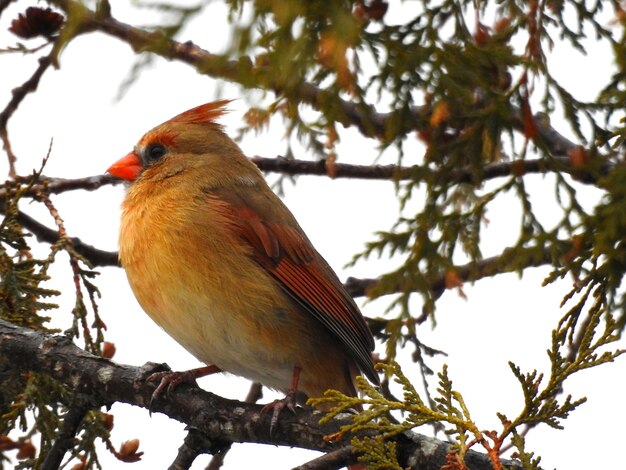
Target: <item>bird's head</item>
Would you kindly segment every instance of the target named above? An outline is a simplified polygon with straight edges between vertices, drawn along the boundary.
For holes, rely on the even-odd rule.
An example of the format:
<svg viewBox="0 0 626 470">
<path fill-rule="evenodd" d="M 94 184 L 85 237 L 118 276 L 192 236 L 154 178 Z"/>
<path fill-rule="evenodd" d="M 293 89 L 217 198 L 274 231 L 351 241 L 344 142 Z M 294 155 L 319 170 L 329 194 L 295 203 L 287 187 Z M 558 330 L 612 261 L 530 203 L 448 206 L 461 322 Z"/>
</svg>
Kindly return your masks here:
<svg viewBox="0 0 626 470">
<path fill-rule="evenodd" d="M 222 130 L 216 120 L 226 112 L 226 106 L 231 100 L 222 100 L 204 104 L 186 111 L 155 127 L 142 137 L 132 151 L 109 167 L 107 171 L 115 176 L 128 181 L 134 181 L 145 172 L 159 179 L 181 172 L 184 168 L 193 166 L 211 158 L 230 156 L 236 158 L 242 154 L 239 148 Z"/>
</svg>

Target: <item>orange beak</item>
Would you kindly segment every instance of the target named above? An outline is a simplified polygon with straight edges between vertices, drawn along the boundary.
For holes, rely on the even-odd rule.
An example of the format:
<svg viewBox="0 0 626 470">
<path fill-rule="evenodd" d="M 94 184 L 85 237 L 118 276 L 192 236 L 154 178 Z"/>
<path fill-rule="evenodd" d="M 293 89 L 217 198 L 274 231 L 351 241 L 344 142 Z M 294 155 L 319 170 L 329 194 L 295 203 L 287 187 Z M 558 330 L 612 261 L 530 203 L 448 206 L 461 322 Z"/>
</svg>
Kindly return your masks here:
<svg viewBox="0 0 626 470">
<path fill-rule="evenodd" d="M 133 151 L 117 161 L 107 169 L 107 172 L 119 178 L 130 181 L 134 181 L 136 179 L 143 168 L 142 164 L 138 156 Z"/>
</svg>

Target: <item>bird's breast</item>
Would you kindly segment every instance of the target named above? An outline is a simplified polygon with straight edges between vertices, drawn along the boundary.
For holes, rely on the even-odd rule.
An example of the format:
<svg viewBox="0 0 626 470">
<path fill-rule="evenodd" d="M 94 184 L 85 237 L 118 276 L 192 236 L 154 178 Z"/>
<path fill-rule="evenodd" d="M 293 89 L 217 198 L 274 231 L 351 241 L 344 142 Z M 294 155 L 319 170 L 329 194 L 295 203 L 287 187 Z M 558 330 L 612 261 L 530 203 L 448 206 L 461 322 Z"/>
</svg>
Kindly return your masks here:
<svg viewBox="0 0 626 470">
<path fill-rule="evenodd" d="M 120 258 L 137 298 L 150 315 L 159 317 L 169 315 L 171 310 L 188 311 L 196 308 L 235 311 L 253 307 L 259 303 L 268 307 L 278 292 L 274 283 L 250 257 L 249 250 L 233 229 L 233 224 L 224 219 L 224 214 L 209 207 L 182 207 L 175 201 L 170 204 L 166 201 L 151 201 L 150 205 L 128 206 L 124 208 L 120 236 Z M 243 290 L 248 295 L 240 295 Z"/>
</svg>

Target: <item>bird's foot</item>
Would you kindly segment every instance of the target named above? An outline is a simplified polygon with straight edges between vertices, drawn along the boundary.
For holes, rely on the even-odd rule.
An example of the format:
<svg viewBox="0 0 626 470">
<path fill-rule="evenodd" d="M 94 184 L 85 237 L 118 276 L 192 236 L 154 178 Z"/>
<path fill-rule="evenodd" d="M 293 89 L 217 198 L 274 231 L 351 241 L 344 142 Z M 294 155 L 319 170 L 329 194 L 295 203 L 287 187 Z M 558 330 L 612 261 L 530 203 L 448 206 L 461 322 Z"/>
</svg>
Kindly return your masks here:
<svg viewBox="0 0 626 470">
<path fill-rule="evenodd" d="M 272 418 L 270 424 L 270 437 L 272 436 L 273 430 L 278 420 L 278 417 L 284 408 L 295 414 L 296 408 L 296 397 L 300 375 L 302 368 L 296 365 L 293 370 L 290 388 L 283 399 L 272 402 L 264 406 L 260 414 L 262 414 L 272 409 Z"/>
<path fill-rule="evenodd" d="M 261 411 L 261 415 L 262 414 L 272 411 L 272 417 L 270 423 L 270 436 L 272 435 L 274 428 L 278 421 L 278 418 L 281 412 L 285 409 L 291 411 L 294 415 L 296 412 L 296 390 L 289 390 L 286 395 L 283 399 L 278 399 L 265 405 Z"/>
<path fill-rule="evenodd" d="M 168 396 L 180 385 L 185 383 L 186 384 L 197 385 L 196 379 L 208 375 L 219 372 L 222 370 L 216 366 L 212 365 L 184 371 L 164 371 L 154 373 L 147 377 L 146 382 L 152 382 L 161 381 L 154 391 L 150 400 L 149 409 L 152 409 L 152 404 L 163 392 L 165 389 Z"/>
</svg>

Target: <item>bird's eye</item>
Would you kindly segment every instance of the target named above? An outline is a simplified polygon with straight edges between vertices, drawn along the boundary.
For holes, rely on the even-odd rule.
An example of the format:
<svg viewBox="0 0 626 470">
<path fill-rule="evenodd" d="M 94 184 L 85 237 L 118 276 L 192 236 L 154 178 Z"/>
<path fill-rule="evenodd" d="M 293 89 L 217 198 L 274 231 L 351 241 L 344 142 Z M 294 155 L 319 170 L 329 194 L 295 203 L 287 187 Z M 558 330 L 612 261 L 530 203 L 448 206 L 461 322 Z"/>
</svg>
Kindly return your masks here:
<svg viewBox="0 0 626 470">
<path fill-rule="evenodd" d="M 145 156 L 148 162 L 153 162 L 159 159 L 164 156 L 167 152 L 166 148 L 162 144 L 156 143 L 148 146 L 145 151 Z"/>
</svg>

